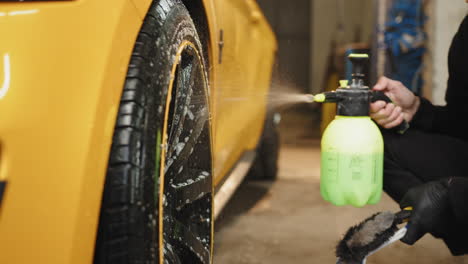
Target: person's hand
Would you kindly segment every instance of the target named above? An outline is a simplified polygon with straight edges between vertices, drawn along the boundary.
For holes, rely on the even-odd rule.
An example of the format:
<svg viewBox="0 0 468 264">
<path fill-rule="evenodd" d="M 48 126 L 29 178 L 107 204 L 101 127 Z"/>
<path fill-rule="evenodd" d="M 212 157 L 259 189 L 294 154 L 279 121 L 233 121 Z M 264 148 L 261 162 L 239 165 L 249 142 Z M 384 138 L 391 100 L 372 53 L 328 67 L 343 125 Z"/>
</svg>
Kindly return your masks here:
<svg viewBox="0 0 468 264">
<path fill-rule="evenodd" d="M 373 90 L 384 92 L 394 103 L 387 103 L 383 101 L 377 101 L 371 104 L 370 105 L 371 118 L 375 120 L 377 124 L 387 129 L 395 127 L 402 123 L 403 120 L 410 122 L 417 111 L 419 107 L 420 103 L 419 97 L 416 96 L 410 91 L 400 82 L 382 76 L 373 88 Z"/>
<path fill-rule="evenodd" d="M 401 241 L 407 244 L 412 245 L 424 235 L 429 232 L 438 237 L 442 236 L 448 228 L 448 222 L 450 217 L 448 213 L 449 211 L 448 188 L 451 180 L 449 178 L 431 182 L 410 189 L 404 196 L 400 203 L 400 208 L 412 207 L 413 209 L 411 214 L 407 232 Z"/>
</svg>

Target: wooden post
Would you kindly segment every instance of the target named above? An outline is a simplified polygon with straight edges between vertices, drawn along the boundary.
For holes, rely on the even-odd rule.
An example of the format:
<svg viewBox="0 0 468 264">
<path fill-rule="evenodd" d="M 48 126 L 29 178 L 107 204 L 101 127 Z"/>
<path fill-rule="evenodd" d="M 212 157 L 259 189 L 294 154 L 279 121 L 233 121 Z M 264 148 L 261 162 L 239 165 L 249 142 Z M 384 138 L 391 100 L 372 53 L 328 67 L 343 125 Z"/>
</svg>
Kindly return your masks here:
<svg viewBox="0 0 468 264">
<path fill-rule="evenodd" d="M 385 25 L 387 18 L 387 0 L 375 0 L 377 3 L 377 66 L 377 79 L 381 76 L 385 75 L 385 66 L 386 56 L 385 37 L 384 33 L 385 29 Z"/>
<path fill-rule="evenodd" d="M 423 3 L 423 8 L 425 16 L 428 18 L 424 27 L 424 30 L 427 34 L 426 47 L 426 51 L 423 58 L 423 72 L 422 76 L 423 80 L 422 95 L 426 98 L 430 100 L 432 99 L 433 82 L 432 78 L 433 74 L 433 59 L 434 43 L 432 40 L 434 36 L 434 5 L 433 1 L 429 0 L 425 0 Z"/>
</svg>

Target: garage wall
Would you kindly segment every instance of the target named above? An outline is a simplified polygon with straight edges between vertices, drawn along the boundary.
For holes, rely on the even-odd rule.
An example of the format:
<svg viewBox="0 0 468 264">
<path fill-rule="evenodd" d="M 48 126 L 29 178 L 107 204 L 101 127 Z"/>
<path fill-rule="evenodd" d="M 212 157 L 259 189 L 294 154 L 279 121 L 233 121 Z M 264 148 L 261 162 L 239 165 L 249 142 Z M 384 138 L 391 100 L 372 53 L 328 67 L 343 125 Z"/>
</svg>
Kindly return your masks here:
<svg viewBox="0 0 468 264">
<path fill-rule="evenodd" d="M 374 11 L 373 4 L 373 0 L 312 0 L 311 22 L 312 34 L 311 62 L 313 66 L 310 72 L 310 90 L 313 94 L 323 89 L 324 80 L 327 64 L 328 57 L 331 51 L 331 45 L 336 35 L 336 30 L 340 14 L 338 7 L 343 4 L 345 19 L 343 36 L 346 41 L 351 42 L 355 40 L 357 35 L 360 40 L 366 42 L 370 40 L 374 24 L 373 15 Z"/>
<path fill-rule="evenodd" d="M 450 5 L 447 0 L 432 0 L 430 9 L 432 14 L 431 16 L 431 26 L 429 34 L 429 56 L 432 62 L 431 68 L 432 76 L 431 82 L 432 90 L 432 101 L 436 104 L 445 104 L 445 99 L 446 83 L 448 78 L 447 59 L 449 47 L 454 34 L 455 34 L 461 22 L 466 15 L 468 10 L 468 4 L 461 0 L 450 0 Z"/>
<path fill-rule="evenodd" d="M 373 4 L 374 0 L 294 0 L 289 1 L 277 0 L 258 0 L 275 31 L 277 35 L 280 47 L 279 60 L 279 71 L 282 78 L 295 84 L 302 89 L 314 93 L 323 89 L 324 80 L 328 57 L 331 51 L 331 44 L 336 35 L 336 30 L 338 22 L 340 1 L 344 6 L 345 19 L 343 38 L 351 42 L 355 40 L 357 31 L 361 41 L 369 41 L 375 24 L 373 16 L 375 12 Z M 436 104 L 445 104 L 444 98 L 446 87 L 446 81 L 448 77 L 447 68 L 447 56 L 451 40 L 459 25 L 468 10 L 468 4 L 461 0 L 451 0 L 449 5 L 446 0 L 427 0 L 429 6 L 429 50 L 426 63 L 428 64 L 425 92 Z"/>
<path fill-rule="evenodd" d="M 305 92 L 309 90 L 310 77 L 309 73 L 312 66 L 309 61 L 311 44 L 310 23 L 311 0 L 292 0 L 288 1 L 280 0 L 258 0 L 258 3 L 262 9 L 276 34 L 279 47 L 277 58 L 276 81 L 286 82 L 294 85 L 297 89 Z"/>
</svg>

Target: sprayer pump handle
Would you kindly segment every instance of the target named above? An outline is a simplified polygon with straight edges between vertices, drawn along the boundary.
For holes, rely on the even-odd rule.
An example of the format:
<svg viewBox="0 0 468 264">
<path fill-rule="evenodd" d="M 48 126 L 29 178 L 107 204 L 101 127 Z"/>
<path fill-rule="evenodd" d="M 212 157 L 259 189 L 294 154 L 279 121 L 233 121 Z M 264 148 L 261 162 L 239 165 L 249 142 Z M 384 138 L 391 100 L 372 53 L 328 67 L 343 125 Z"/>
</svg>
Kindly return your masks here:
<svg viewBox="0 0 468 264">
<path fill-rule="evenodd" d="M 383 101 L 387 103 L 393 103 L 393 101 L 384 93 L 380 91 L 372 91 L 371 94 L 371 100 L 370 100 L 372 103 L 378 101 Z M 409 123 L 405 120 L 403 120 L 403 121 L 400 125 L 395 128 L 398 133 L 400 134 L 404 134 L 409 128 Z"/>
<path fill-rule="evenodd" d="M 384 92 L 378 91 L 372 91 L 371 100 L 372 103 L 378 101 L 383 101 L 387 103 L 392 103 L 392 101 Z"/>
<path fill-rule="evenodd" d="M 365 69 L 369 61 L 369 58 L 367 54 L 350 54 L 348 57 L 351 62 L 353 66 L 352 68 L 353 68 L 352 76 L 356 78 L 364 78 L 365 74 Z"/>
<path fill-rule="evenodd" d="M 395 214 L 395 218 L 394 221 L 396 224 L 400 224 L 408 222 L 410 217 L 411 217 L 412 211 L 412 209 L 406 209 L 406 208 Z"/>
</svg>

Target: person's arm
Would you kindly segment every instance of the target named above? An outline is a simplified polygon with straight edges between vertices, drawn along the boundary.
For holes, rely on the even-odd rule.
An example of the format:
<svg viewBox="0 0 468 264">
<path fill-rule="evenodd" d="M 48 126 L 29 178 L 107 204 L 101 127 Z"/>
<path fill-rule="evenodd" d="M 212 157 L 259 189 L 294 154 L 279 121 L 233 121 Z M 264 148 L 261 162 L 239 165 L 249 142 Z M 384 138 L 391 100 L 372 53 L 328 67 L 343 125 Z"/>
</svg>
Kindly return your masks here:
<svg viewBox="0 0 468 264">
<path fill-rule="evenodd" d="M 424 98 L 420 97 L 420 105 L 414 116 L 412 121 L 411 126 L 419 129 L 431 132 L 437 132 L 448 133 L 449 125 L 450 116 L 447 106 L 437 106 L 433 105 L 430 101 Z"/>
<path fill-rule="evenodd" d="M 468 117 L 468 108 L 461 98 L 468 98 L 468 90 L 466 95 L 457 89 L 456 97 L 448 94 L 447 99 L 448 102 L 446 106 L 435 106 L 425 98 L 416 96 L 404 86 L 401 82 L 382 77 L 374 87 L 373 90 L 381 91 L 391 98 L 394 103 L 387 103 L 383 101 L 378 101 L 370 105 L 370 116 L 381 126 L 388 129 L 398 126 L 404 118 L 410 125 L 410 127 L 426 131 L 444 134 L 466 139 L 468 138 L 468 122 L 463 121 Z"/>
<path fill-rule="evenodd" d="M 382 77 L 375 86 L 373 90 L 383 91 L 391 98 L 394 104 L 378 101 L 370 105 L 371 116 L 379 125 L 385 128 L 392 128 L 398 126 L 404 118 L 410 124 L 410 128 L 414 128 L 430 132 L 444 134 L 464 139 L 468 139 L 468 122 L 464 121 L 468 118 L 468 99 L 466 103 L 456 101 L 464 98 L 468 98 L 468 91 L 466 96 L 461 94 L 455 97 L 446 96 L 448 102 L 446 106 L 435 106 L 428 100 L 422 97 L 416 96 L 411 92 L 400 82 Z"/>
<path fill-rule="evenodd" d="M 371 117 L 380 125 L 385 128 L 395 127 L 401 123 L 402 118 L 409 122 L 411 127 L 431 132 L 439 133 L 466 139 L 468 139 L 468 123 L 466 120 L 468 116 L 468 68 L 466 64 L 468 60 L 468 15 L 462 22 L 458 31 L 454 37 L 450 49 L 448 59 L 448 64 L 449 78 L 447 84 L 447 90 L 445 98 L 447 103 L 446 106 L 435 106 L 425 99 L 416 97 L 401 83 L 384 77 L 379 80 L 373 89 L 385 92 L 395 103 L 397 107 L 393 106 L 382 101 L 371 104 L 370 108 L 371 112 Z"/>
<path fill-rule="evenodd" d="M 421 103 L 419 109 L 415 114 L 411 123 L 411 127 L 417 128 L 425 131 L 443 134 L 468 140 L 468 122 L 466 121 L 468 117 L 468 86 L 465 86 L 464 83 L 468 84 L 468 80 L 460 80 L 458 76 L 453 77 L 452 75 L 449 79 L 446 97 L 447 104 L 444 106 L 436 106 L 434 105 L 426 99 L 420 98 Z M 468 78 L 468 72 L 466 74 Z"/>
</svg>

